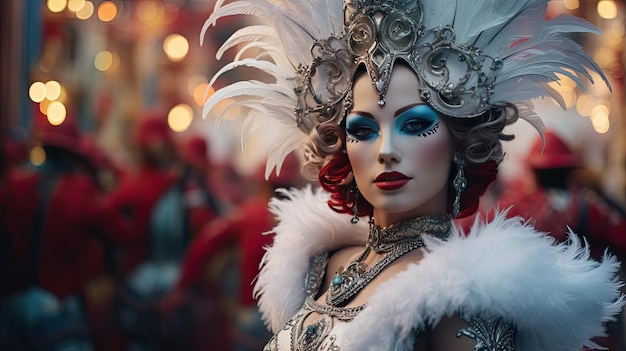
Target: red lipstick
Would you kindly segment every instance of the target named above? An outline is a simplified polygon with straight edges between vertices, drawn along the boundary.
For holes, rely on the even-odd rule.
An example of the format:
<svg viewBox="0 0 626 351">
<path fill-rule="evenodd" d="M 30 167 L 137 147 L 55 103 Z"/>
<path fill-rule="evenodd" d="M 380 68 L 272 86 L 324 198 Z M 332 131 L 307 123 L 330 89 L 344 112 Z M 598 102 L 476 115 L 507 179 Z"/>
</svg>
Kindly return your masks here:
<svg viewBox="0 0 626 351">
<path fill-rule="evenodd" d="M 379 189 L 386 190 L 394 190 L 398 189 L 402 187 L 412 179 L 409 177 L 399 172 L 393 171 L 395 172 L 385 172 L 378 175 L 374 181 L 374 183 Z"/>
</svg>

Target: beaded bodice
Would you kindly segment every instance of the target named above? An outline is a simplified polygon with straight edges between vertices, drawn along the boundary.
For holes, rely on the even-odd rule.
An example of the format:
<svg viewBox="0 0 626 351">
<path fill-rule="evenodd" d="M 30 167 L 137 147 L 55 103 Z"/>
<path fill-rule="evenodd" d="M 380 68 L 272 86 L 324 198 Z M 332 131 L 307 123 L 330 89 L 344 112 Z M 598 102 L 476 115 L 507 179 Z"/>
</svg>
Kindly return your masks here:
<svg viewBox="0 0 626 351">
<path fill-rule="evenodd" d="M 365 305 L 354 307 L 341 307 L 329 306 L 318 303 L 314 298 L 319 292 L 324 276 L 328 262 L 329 254 L 325 253 L 311 258 L 308 274 L 305 279 L 307 296 L 301 310 L 289 320 L 284 327 L 275 334 L 265 347 L 263 351 L 293 350 L 310 351 L 340 351 L 340 347 L 342 332 L 357 314 L 362 311 Z M 304 323 L 312 313 L 317 313 L 321 316 L 305 327 Z"/>
</svg>

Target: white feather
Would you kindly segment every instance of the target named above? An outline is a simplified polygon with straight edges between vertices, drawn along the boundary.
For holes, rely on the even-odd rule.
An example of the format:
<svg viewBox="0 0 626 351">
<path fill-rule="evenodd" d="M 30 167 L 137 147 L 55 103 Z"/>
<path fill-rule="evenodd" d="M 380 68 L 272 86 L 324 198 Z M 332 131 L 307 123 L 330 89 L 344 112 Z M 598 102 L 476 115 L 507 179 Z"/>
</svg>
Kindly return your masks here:
<svg viewBox="0 0 626 351">
<path fill-rule="evenodd" d="M 420 262 L 409 267 L 381 285 L 369 299 L 367 307 L 350 323 L 342 340 L 351 340 L 350 345 L 339 345 L 342 350 L 391 350 L 415 329 L 458 311 L 468 316 L 485 313 L 503 317 L 516 325 L 516 351 L 572 351 L 595 346 L 589 338 L 603 334 L 602 323 L 618 314 L 625 301 L 618 290 L 622 284 L 615 279 L 620 263 L 607 253 L 601 262 L 592 261 L 587 247 L 571 232 L 569 243 L 556 244 L 553 238 L 536 231 L 519 218 L 507 219 L 504 212 L 495 216 L 493 222 L 485 223 L 478 219 L 468 235 L 456 234 L 446 242 L 428 240 L 428 251 Z M 301 308 L 305 297 L 304 278 L 310 257 L 349 244 L 365 244 L 367 227 L 349 224 L 349 216 L 335 213 L 326 206 L 327 194 L 307 188 L 283 193 L 288 200 L 272 200 L 270 207 L 278 220 L 274 245 L 266 253 L 255 289 L 265 319 L 275 333 Z"/>
<path fill-rule="evenodd" d="M 584 20 L 566 14 L 546 21 L 547 0 L 422 0 L 425 29 L 448 25 L 453 25 L 457 44 L 473 44 L 486 55 L 503 60 L 504 66 L 497 71 L 492 103 L 508 102 L 512 103 L 546 97 L 551 97 L 564 107 L 563 97 L 546 83 L 558 80 L 561 75 L 571 78 L 583 89 L 587 80 L 593 83 L 591 72 L 597 72 L 610 90 L 608 80 L 596 63 L 568 35 L 572 33 L 600 33 L 596 27 Z M 213 94 L 206 102 L 203 115 L 207 115 L 218 102 L 235 103 L 242 99 L 251 99 L 246 105 L 255 116 L 246 124 L 246 136 L 255 130 L 252 126 L 263 119 L 264 109 L 268 112 L 267 118 L 277 119 L 286 124 L 286 132 L 290 137 L 285 139 L 285 146 L 277 145 L 268 159 L 267 166 L 279 168 L 287 150 L 293 150 L 298 129 L 293 115 L 297 102 L 293 77 L 297 76 L 297 67 L 311 65 L 311 45 L 318 40 L 343 35 L 343 0 L 237 0 L 229 2 L 219 0 L 203 26 L 201 40 L 209 27 L 214 26 L 220 18 L 228 16 L 254 16 L 259 24 L 245 26 L 236 32 L 221 46 L 216 55 L 220 58 L 226 50 L 236 49 L 235 61 L 218 71 L 211 80 L 211 86 L 225 72 L 245 66 L 261 70 L 275 79 L 275 84 L 260 85 L 256 87 L 234 83 Z M 537 116 L 529 109 L 524 111 L 525 117 L 538 130 L 544 128 Z M 277 111 L 266 110 L 276 100 L 282 107 Z M 252 58 L 242 58 L 253 50 L 258 53 Z M 301 134 L 301 144 L 306 140 L 307 135 Z"/>
</svg>

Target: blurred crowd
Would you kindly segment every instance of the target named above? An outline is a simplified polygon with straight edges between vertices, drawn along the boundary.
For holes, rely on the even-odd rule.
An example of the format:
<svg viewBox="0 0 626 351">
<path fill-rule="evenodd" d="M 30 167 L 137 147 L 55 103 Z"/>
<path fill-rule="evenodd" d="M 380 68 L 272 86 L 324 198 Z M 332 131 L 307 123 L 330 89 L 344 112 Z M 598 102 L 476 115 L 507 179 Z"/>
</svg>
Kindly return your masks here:
<svg viewBox="0 0 626 351">
<path fill-rule="evenodd" d="M 251 174 L 242 174 L 231 164 L 217 164 L 210 159 L 210 141 L 201 135 L 175 136 L 168 126 L 165 114 L 145 111 L 132 129 L 133 162 L 125 166 L 117 164 L 100 149 L 92 136 L 82 133 L 76 120 L 70 115 L 60 125 L 52 125 L 43 114 L 35 115 L 29 135 L 10 135 L 4 139 L 4 170 L 0 182 L 0 350 L 260 350 L 269 338 L 252 297 L 252 285 L 266 245 L 271 243 L 272 235 L 262 235 L 273 227 L 273 218 L 267 210 L 267 203 L 277 187 L 301 186 L 298 161 L 290 158 L 280 177 L 273 176 L 266 182 L 262 168 Z"/>
<path fill-rule="evenodd" d="M 242 174 L 231 164 L 216 164 L 210 157 L 211 142 L 200 134 L 175 139 L 163 114 L 147 111 L 137 121 L 131 134 L 134 159 L 127 167 L 115 163 L 99 148 L 93 137 L 81 132 L 76 120 L 69 116 L 59 125 L 52 125 L 43 114 L 35 117 L 29 135 L 10 135 L 4 138 L 4 171 L 0 179 L 0 350 L 260 350 L 270 336 L 265 328 L 251 290 L 266 245 L 271 245 L 274 220 L 266 205 L 277 188 L 300 187 L 305 184 L 300 176 L 298 160 L 289 156 L 280 175 L 265 180 L 263 166 L 250 174 Z M 508 216 L 521 216 L 560 242 L 568 240 L 568 227 L 589 242 L 592 254 L 600 259 L 606 249 L 624 260 L 626 256 L 626 218 L 622 207 L 605 194 L 578 154 L 555 132 L 550 131 L 531 148 L 526 159 L 527 172 L 493 186 L 481 201 L 480 217 L 491 217 L 494 208 L 508 211 Z M 609 323 L 609 335 L 599 342 L 613 350 L 624 350 L 624 327 L 621 320 Z M 467 230 L 476 217 L 456 221 L 458 226 Z"/>
</svg>

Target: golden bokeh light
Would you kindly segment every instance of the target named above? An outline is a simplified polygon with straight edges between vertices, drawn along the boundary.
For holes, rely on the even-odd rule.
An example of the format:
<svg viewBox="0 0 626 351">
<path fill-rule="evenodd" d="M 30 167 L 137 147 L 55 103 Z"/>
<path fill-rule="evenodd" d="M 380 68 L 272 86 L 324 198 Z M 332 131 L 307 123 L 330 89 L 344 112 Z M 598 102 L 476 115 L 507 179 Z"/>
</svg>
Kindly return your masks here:
<svg viewBox="0 0 626 351">
<path fill-rule="evenodd" d="M 67 6 L 67 0 L 48 0 L 47 3 L 47 7 L 51 12 L 58 13 L 62 12 Z"/>
<path fill-rule="evenodd" d="M 179 34 L 169 34 L 164 40 L 163 45 L 163 49 L 169 59 L 174 62 L 178 62 L 184 59 L 188 53 L 189 49 L 189 43 L 187 39 L 183 36 Z"/>
<path fill-rule="evenodd" d="M 84 5 L 81 9 L 76 12 L 76 16 L 78 19 L 85 20 L 90 18 L 93 14 L 95 10 L 95 7 L 92 1 L 85 1 Z"/>
<path fill-rule="evenodd" d="M 109 51 L 100 51 L 95 57 L 94 60 L 94 65 L 97 70 L 102 71 L 106 71 L 110 69 L 113 63 L 113 54 Z"/>
<path fill-rule="evenodd" d="M 191 107 L 187 104 L 179 104 L 172 108 L 168 114 L 168 124 L 171 130 L 178 132 L 183 132 L 189 128 L 193 119 L 193 111 Z"/>
<path fill-rule="evenodd" d="M 593 116 L 595 114 L 600 113 L 604 114 L 608 116 L 610 115 L 610 108 L 607 104 L 603 103 L 598 103 L 592 108 L 591 112 L 591 116 Z"/>
<path fill-rule="evenodd" d="M 29 159 L 30 163 L 36 166 L 38 166 L 44 163 L 46 159 L 46 154 L 44 150 L 41 146 L 36 146 L 32 148 L 31 149 L 29 153 Z"/>
<path fill-rule="evenodd" d="M 67 7 L 70 11 L 76 12 L 82 9 L 85 5 L 86 0 L 68 0 Z"/>
<path fill-rule="evenodd" d="M 117 15 L 118 9 L 117 10 L 117 6 L 114 2 L 106 1 L 102 3 L 99 5 L 97 13 L 99 19 L 104 22 L 109 22 L 113 20 Z"/>
<path fill-rule="evenodd" d="M 194 95 L 195 90 L 198 85 L 203 83 L 207 84 L 208 82 L 207 78 L 204 75 L 198 74 L 194 75 L 192 75 L 187 81 L 187 88 L 188 92 L 190 95 Z"/>
<path fill-rule="evenodd" d="M 214 92 L 214 91 L 213 87 L 208 87 L 208 83 L 200 83 L 196 88 L 194 91 L 193 96 L 194 100 L 198 106 L 203 106 L 206 101 Z M 208 88 L 208 92 L 207 91 Z"/>
<path fill-rule="evenodd" d="M 51 102 L 50 100 L 45 99 L 40 102 L 39 107 L 40 112 L 45 115 L 47 114 L 48 107 Z"/>
<path fill-rule="evenodd" d="M 601 110 L 594 110 L 594 111 L 590 117 L 593 127 L 596 132 L 600 134 L 604 134 L 608 132 L 610 128 L 610 122 L 609 115 L 605 111 Z"/>
<path fill-rule="evenodd" d="M 37 82 L 32 83 L 30 87 L 29 88 L 29 98 L 34 102 L 38 103 L 44 100 L 46 96 L 46 91 L 45 84 L 42 82 L 37 81 Z"/>
<path fill-rule="evenodd" d="M 575 105 L 577 96 L 575 88 L 576 88 L 576 84 L 573 80 L 566 76 L 561 74 L 557 74 L 558 81 L 549 82 L 549 86 L 558 92 L 562 97 L 566 107 L 569 109 Z"/>
<path fill-rule="evenodd" d="M 605 19 L 615 19 L 617 16 L 617 12 L 618 12 L 616 3 L 612 0 L 600 0 L 597 4 L 597 12 L 599 16 Z"/>
<path fill-rule="evenodd" d="M 579 8 L 580 4 L 579 5 L 579 0 L 564 0 L 564 7 L 570 10 L 574 10 Z"/>
<path fill-rule="evenodd" d="M 61 91 L 59 97 L 55 100 L 64 103 L 66 102 L 68 98 L 68 94 L 66 90 L 62 85 L 61 87 Z"/>
<path fill-rule="evenodd" d="M 58 101 L 52 101 L 48 106 L 46 115 L 49 123 L 56 126 L 61 124 L 65 121 L 66 115 L 66 109 L 64 104 Z"/>
<path fill-rule="evenodd" d="M 155 1 L 151 0 L 143 0 L 137 4 L 136 10 L 138 19 L 143 22 L 151 22 L 160 21 L 164 15 L 165 11 L 164 5 L 160 2 Z"/>
<path fill-rule="evenodd" d="M 47 100 L 54 101 L 58 99 L 60 97 L 62 88 L 59 82 L 57 81 L 52 80 L 45 83 L 45 96 Z"/>
</svg>

